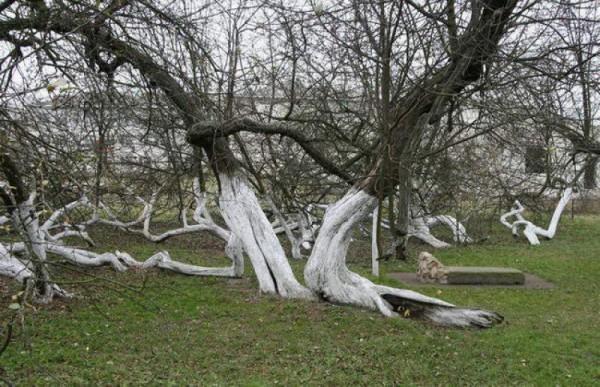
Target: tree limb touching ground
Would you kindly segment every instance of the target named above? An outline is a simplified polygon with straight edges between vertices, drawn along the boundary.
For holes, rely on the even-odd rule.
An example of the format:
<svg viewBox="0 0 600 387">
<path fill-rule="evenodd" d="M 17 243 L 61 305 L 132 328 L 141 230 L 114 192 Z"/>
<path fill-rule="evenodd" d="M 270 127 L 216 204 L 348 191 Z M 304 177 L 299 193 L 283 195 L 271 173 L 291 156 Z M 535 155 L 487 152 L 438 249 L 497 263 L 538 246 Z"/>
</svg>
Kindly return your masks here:
<svg viewBox="0 0 600 387">
<path fill-rule="evenodd" d="M 513 235 L 517 238 L 519 230 L 519 227 L 523 227 L 523 234 L 527 239 L 531 245 L 539 245 L 540 243 L 538 236 L 551 239 L 555 236 L 560 218 L 565 208 L 571 199 L 573 192 L 572 188 L 569 187 L 564 190 L 551 218 L 548 228 L 544 229 L 535 225 L 531 222 L 526 220 L 522 215 L 524 208 L 518 200 L 516 200 L 512 210 L 500 216 L 500 222 L 505 226 L 511 230 Z M 516 220 L 511 223 L 508 219 L 515 216 Z"/>
</svg>

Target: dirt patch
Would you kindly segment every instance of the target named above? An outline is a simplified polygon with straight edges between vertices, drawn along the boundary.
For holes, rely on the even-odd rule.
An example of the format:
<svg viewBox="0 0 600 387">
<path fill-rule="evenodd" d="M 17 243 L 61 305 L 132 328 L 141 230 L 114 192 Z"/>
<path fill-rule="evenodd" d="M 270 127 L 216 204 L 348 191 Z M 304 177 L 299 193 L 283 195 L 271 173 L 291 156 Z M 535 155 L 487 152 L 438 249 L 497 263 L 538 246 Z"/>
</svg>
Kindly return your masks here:
<svg viewBox="0 0 600 387">
<path fill-rule="evenodd" d="M 401 272 L 396 272 L 394 273 L 388 273 L 387 276 L 412 286 L 445 287 L 468 287 L 491 288 L 505 288 L 528 289 L 551 289 L 555 287 L 555 285 L 533 274 L 525 273 L 525 280 L 524 284 L 518 285 L 486 285 L 480 284 L 476 285 L 460 284 L 449 284 L 427 283 L 420 282 L 415 273 Z"/>
</svg>

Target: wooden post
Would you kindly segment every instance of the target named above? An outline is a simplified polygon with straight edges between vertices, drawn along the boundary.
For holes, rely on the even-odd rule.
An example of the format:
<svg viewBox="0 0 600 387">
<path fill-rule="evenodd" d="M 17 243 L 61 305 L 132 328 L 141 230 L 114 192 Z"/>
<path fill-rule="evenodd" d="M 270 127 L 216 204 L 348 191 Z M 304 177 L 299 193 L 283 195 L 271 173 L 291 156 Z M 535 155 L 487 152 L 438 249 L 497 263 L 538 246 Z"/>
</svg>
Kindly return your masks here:
<svg viewBox="0 0 600 387">
<path fill-rule="evenodd" d="M 379 205 L 373 210 L 372 225 L 372 274 L 379 277 L 379 258 L 378 235 L 379 211 Z"/>
</svg>

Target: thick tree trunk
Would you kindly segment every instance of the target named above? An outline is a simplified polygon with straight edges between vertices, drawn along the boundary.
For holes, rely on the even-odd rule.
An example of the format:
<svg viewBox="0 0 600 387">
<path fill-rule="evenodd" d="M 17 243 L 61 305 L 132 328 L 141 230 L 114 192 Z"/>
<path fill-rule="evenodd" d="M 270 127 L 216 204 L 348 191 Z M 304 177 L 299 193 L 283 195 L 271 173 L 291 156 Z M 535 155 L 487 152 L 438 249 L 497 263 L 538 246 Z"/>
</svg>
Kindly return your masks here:
<svg viewBox="0 0 600 387">
<path fill-rule="evenodd" d="M 352 188 L 345 196 L 336 203 L 328 207 L 321 229 L 304 272 L 307 286 L 325 300 L 336 303 L 355 305 L 378 311 L 387 316 L 396 316 L 400 313 L 405 316 L 411 316 L 423 318 L 444 326 L 469 327 L 488 327 L 503 319 L 495 313 L 481 310 L 456 308 L 452 304 L 408 290 L 396 289 L 375 284 L 348 269 L 346 265 L 346 256 L 354 227 L 367 216 L 377 205 L 376 197 L 360 189 Z"/>
<path fill-rule="evenodd" d="M 40 227 L 38 218 L 34 203 L 36 195 L 33 192 L 26 200 L 18 204 L 12 213 L 13 223 L 15 228 L 22 236 L 25 240 L 23 247 L 30 260 L 26 266 L 30 266 L 35 278 L 35 297 L 37 302 L 42 303 L 49 303 L 55 296 L 62 297 L 71 296 L 52 282 L 47 266 L 46 242 L 44 230 Z"/>
<path fill-rule="evenodd" d="M 391 316 L 393 312 L 371 287 L 372 283 L 360 276 L 348 270 L 346 266 L 346 255 L 351 239 L 353 227 L 374 210 L 377 204 L 377 199 L 363 191 L 352 188 L 345 196 L 336 203 L 328 207 L 310 257 L 304 271 L 305 279 L 307 286 L 325 300 L 338 303 L 357 305 L 380 311 L 387 316 Z"/>
<path fill-rule="evenodd" d="M 39 226 L 39 221 L 33 203 L 35 199 L 35 194 L 31 194 L 27 200 L 17 205 L 16 209 L 12 215 L 15 228 L 21 232 L 25 239 L 25 244 L 28 248 L 29 253 L 36 281 L 36 294 L 37 300 L 41 303 L 47 303 L 51 301 L 55 295 L 46 264 L 47 259 L 46 254 L 45 243 L 42 231 Z"/>
<path fill-rule="evenodd" d="M 225 221 L 232 232 L 240 239 L 244 249 L 252 262 L 259 284 L 261 291 L 290 298 L 312 298 L 312 293 L 298 282 L 294 275 L 280 243 L 261 207 L 256 196 L 243 176 L 238 174 L 220 173 L 219 178 L 221 190 L 219 200 L 219 204 Z"/>
</svg>

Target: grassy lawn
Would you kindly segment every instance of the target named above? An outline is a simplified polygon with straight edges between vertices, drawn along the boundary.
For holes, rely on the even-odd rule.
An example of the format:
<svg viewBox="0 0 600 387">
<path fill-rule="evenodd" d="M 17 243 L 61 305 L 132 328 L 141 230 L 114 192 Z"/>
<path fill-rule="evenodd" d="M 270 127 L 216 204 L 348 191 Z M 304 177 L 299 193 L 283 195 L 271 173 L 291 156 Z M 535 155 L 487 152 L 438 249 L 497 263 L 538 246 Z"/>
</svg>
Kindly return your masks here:
<svg viewBox="0 0 600 387">
<path fill-rule="evenodd" d="M 555 239 L 530 248 L 523 240 L 514 241 L 507 230 L 499 230 L 484 244 L 435 252 L 445 264 L 511 266 L 533 273 L 556 284 L 556 288 L 548 290 L 425 287 L 417 290 L 465 306 L 478 306 L 498 311 L 505 316 L 507 322 L 486 331 L 445 329 L 414 320 L 385 318 L 375 313 L 350 307 L 279 299 L 260 295 L 249 267 L 245 279 L 192 278 L 158 271 L 114 273 L 108 268 L 89 270 L 55 268 L 56 275 L 75 283 L 64 285 L 82 297 L 71 301 L 28 311 L 25 331 L 19 330 L 16 338 L 0 358 L 1 375 L 21 385 L 123 384 L 268 385 L 404 385 L 600 385 L 600 217 L 579 216 L 573 221 L 565 216 Z M 202 236 L 180 238 L 159 246 L 107 229 L 98 229 L 92 234 L 101 244 L 98 250 L 121 249 L 142 258 L 159 249 L 168 249 L 175 259 L 212 265 L 225 264 L 220 243 Z M 350 267 L 365 274 L 369 271 L 368 241 L 359 241 L 351 246 Z M 383 272 L 416 270 L 415 262 L 384 262 Z M 13 286 L 5 281 L 0 307 L 3 319 Z M 384 276 L 381 281 L 397 286 L 403 285 Z M 89 273 L 107 280 L 89 282 Z M 300 274 L 303 264 L 294 262 L 294 269 Z M 415 253 L 426 247 L 415 245 Z"/>
</svg>

